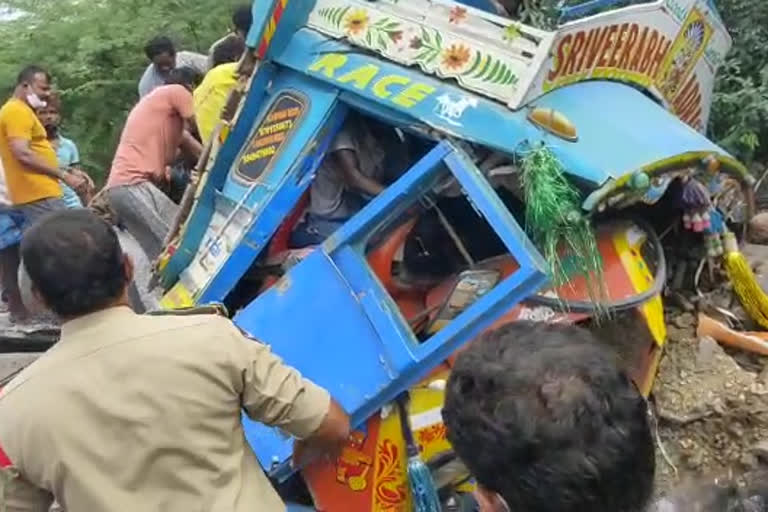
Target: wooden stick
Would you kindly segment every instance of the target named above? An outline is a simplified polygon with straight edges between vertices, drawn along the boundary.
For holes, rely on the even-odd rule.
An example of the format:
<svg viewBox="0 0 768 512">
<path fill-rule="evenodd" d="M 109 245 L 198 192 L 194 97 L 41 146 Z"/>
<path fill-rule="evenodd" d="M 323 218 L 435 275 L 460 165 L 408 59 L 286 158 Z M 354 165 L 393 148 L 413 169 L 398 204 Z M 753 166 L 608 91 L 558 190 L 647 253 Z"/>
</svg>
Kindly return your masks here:
<svg viewBox="0 0 768 512">
<path fill-rule="evenodd" d="M 742 332 L 736 331 L 702 313 L 698 313 L 699 324 L 697 330 L 697 336 L 710 336 L 721 344 L 764 355 L 768 355 L 768 341 L 762 337 L 768 337 L 768 333 L 761 333 L 760 337 L 754 333 Z"/>
</svg>

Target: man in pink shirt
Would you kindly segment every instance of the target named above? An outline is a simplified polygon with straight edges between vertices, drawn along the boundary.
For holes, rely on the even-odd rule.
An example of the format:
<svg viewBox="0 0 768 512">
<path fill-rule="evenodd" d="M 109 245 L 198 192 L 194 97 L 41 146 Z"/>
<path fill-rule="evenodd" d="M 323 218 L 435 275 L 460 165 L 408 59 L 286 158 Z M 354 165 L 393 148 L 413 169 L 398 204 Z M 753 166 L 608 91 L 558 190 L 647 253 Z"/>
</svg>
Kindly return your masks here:
<svg viewBox="0 0 768 512">
<path fill-rule="evenodd" d="M 166 167 L 174 161 L 181 149 L 197 159 L 201 151 L 201 145 L 187 132 L 187 126 L 193 122 L 193 92 L 198 76 L 194 69 L 180 68 L 172 71 L 166 85 L 157 88 L 141 99 L 129 115 L 122 133 L 106 186 L 106 194 L 111 208 L 117 217 L 117 222 L 134 236 L 151 261 L 161 253 L 164 240 L 179 208 L 158 188 L 168 181 Z"/>
</svg>

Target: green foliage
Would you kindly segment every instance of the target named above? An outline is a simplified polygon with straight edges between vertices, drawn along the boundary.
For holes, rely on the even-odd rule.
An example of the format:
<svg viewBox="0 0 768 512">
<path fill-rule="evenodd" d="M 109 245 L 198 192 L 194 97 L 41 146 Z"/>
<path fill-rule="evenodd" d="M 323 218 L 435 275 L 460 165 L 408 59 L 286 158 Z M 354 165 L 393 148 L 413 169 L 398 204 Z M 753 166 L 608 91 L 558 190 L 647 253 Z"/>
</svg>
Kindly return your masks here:
<svg viewBox="0 0 768 512">
<path fill-rule="evenodd" d="M 756 159 L 765 160 L 768 154 L 768 55 L 763 49 L 768 41 L 768 2 L 753 0 L 718 0 L 718 7 L 731 34 L 734 44 L 717 79 L 710 123 L 710 136 L 744 161 Z"/>
<path fill-rule="evenodd" d="M 109 167 L 125 118 L 137 99 L 137 83 L 147 64 L 143 51 L 144 44 L 155 35 L 167 35 L 175 41 L 178 49 L 206 53 L 211 43 L 226 33 L 229 27 L 233 6 L 243 1 L 234 0 L 0 0 L 0 8 L 9 7 L 25 14 L 12 20 L 0 22 L 0 89 L 4 99 L 11 93 L 17 73 L 27 64 L 40 64 L 51 71 L 56 87 L 62 94 L 65 133 L 78 143 L 84 164 L 94 177 L 102 180 Z"/>
</svg>

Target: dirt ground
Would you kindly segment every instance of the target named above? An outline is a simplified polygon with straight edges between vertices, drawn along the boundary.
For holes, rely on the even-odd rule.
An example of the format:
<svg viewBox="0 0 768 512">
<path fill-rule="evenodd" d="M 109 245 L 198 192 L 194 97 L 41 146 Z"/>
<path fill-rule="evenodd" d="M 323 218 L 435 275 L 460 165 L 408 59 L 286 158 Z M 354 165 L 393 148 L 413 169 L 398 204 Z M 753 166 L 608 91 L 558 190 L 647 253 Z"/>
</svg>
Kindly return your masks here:
<svg viewBox="0 0 768 512">
<path fill-rule="evenodd" d="M 695 332 L 695 317 L 690 313 L 672 315 L 668 328 L 669 338 L 652 396 L 655 406 L 658 429 L 657 446 L 657 493 L 663 494 L 680 482 L 713 478 L 734 478 L 738 481 L 741 475 L 763 468 L 768 461 L 768 359 L 735 352 L 728 353 L 710 338 L 697 339 Z"/>
</svg>

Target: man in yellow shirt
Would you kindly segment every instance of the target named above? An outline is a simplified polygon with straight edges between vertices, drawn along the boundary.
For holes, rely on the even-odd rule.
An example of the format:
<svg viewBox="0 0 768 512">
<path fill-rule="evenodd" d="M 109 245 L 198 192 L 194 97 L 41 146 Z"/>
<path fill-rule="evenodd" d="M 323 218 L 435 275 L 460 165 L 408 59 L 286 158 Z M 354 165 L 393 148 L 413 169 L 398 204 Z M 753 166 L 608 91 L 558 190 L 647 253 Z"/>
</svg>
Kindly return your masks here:
<svg viewBox="0 0 768 512">
<path fill-rule="evenodd" d="M 44 70 L 35 66 L 28 66 L 19 74 L 13 96 L 0 109 L 0 159 L 4 168 L 7 190 L 12 207 L 23 219 L 23 229 L 48 212 L 67 208 L 61 198 L 62 194 L 59 179 L 74 189 L 82 184 L 82 178 L 58 169 L 56 153 L 48 140 L 46 132 L 33 109 L 44 107 L 51 92 L 50 75 Z M 0 258 L 2 285 L 8 299 L 12 320 L 22 320 L 27 314 L 19 295 L 17 276 L 19 261 L 17 244 L 2 251 Z"/>
<path fill-rule="evenodd" d="M 205 76 L 204 81 L 194 90 L 194 109 L 199 135 L 204 142 L 208 140 L 215 128 L 220 118 L 230 92 L 237 83 L 237 62 L 246 48 L 243 39 L 233 34 L 217 44 L 213 53 L 213 67 Z"/>
</svg>

